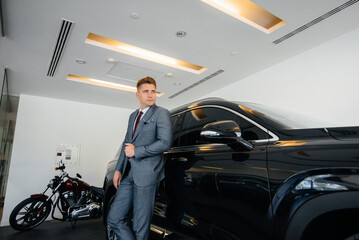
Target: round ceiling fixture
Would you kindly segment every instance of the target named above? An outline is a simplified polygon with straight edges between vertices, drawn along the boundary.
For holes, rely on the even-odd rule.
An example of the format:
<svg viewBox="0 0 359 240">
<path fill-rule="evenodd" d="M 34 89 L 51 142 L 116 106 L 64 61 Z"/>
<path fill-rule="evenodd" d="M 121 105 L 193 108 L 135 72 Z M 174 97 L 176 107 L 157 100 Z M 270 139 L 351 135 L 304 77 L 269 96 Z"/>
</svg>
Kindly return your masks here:
<svg viewBox="0 0 359 240">
<path fill-rule="evenodd" d="M 131 18 L 136 19 L 137 19 L 141 16 L 139 14 L 134 12 L 135 13 L 132 13 L 130 14 Z"/>
<path fill-rule="evenodd" d="M 184 31 L 178 31 L 176 34 L 177 37 L 184 37 L 188 34 Z"/>
<path fill-rule="evenodd" d="M 174 75 L 172 73 L 168 73 L 164 76 L 168 77 L 172 77 Z"/>
<path fill-rule="evenodd" d="M 86 61 L 82 59 L 78 59 L 77 58 L 76 63 L 81 64 L 86 64 Z"/>
<path fill-rule="evenodd" d="M 115 64 L 117 61 L 116 60 L 112 58 L 108 58 L 107 61 L 107 63 L 111 64 Z"/>
</svg>

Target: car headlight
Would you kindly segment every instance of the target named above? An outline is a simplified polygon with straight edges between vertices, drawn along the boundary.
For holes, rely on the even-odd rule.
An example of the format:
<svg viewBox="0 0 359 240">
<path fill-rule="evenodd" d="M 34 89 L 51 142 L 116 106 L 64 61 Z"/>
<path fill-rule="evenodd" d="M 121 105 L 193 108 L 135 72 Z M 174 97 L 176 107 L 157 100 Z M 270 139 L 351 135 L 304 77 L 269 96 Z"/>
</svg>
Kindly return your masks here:
<svg viewBox="0 0 359 240">
<path fill-rule="evenodd" d="M 348 190 L 348 188 L 347 187 L 336 182 L 333 182 L 330 178 L 334 177 L 335 176 L 331 174 L 328 174 L 324 175 L 317 175 L 309 177 L 306 178 L 296 185 L 295 190 L 299 191 L 302 190 L 308 190 L 327 191 L 337 191 Z"/>
</svg>

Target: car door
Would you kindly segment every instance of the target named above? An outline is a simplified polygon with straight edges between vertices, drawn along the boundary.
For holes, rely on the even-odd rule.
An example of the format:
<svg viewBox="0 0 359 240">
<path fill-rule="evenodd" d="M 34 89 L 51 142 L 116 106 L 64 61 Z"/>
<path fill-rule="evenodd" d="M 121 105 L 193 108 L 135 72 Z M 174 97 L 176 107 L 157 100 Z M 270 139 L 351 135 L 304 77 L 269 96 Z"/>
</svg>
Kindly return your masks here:
<svg viewBox="0 0 359 240">
<path fill-rule="evenodd" d="M 170 164 L 166 165 L 169 182 L 177 178 L 176 184 L 172 184 L 172 189 L 176 189 L 177 195 L 173 209 L 177 212 L 177 223 L 181 222 L 189 226 L 204 229 L 221 239 L 225 239 L 234 232 L 242 234 L 238 229 L 242 228 L 247 231 L 253 229 L 258 229 L 263 221 L 269 202 L 266 165 L 265 140 L 268 136 L 263 130 L 244 120 L 235 111 L 219 106 L 204 106 L 182 113 L 183 123 L 179 135 L 178 147 L 172 148 Z M 200 138 L 200 131 L 206 124 L 223 120 L 232 120 L 242 125 L 243 136 L 249 140 L 258 141 L 253 150 L 240 152 L 236 151 L 225 144 L 207 143 Z M 255 220 L 260 217 L 260 222 Z"/>
</svg>

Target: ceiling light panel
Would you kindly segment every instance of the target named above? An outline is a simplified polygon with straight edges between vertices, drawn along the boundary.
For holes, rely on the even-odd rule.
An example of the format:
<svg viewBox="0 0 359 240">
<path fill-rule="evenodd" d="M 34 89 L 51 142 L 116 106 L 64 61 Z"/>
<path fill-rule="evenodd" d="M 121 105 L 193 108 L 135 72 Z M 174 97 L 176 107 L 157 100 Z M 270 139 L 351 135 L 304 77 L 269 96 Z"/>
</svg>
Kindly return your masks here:
<svg viewBox="0 0 359 240">
<path fill-rule="evenodd" d="M 157 63 L 175 68 L 197 74 L 199 74 L 208 69 L 207 68 L 193 64 L 180 60 L 167 56 L 151 51 L 141 48 L 128 44 L 115 40 L 98 35 L 93 33 L 89 33 L 85 41 L 87 43 L 121 53 L 139 58 Z"/>
<path fill-rule="evenodd" d="M 121 84 L 96 79 L 78 76 L 70 74 L 69 73 L 66 79 L 69 80 L 92 85 L 98 86 L 115 89 L 125 91 L 133 92 L 137 92 L 137 91 L 136 87 L 129 86 Z M 157 96 L 161 96 L 165 93 L 160 92 L 156 92 Z"/>
<path fill-rule="evenodd" d="M 247 24 L 264 32 L 268 34 L 276 30 L 282 26 L 286 24 L 286 22 L 264 9 L 252 2 L 248 0 L 200 0 L 203 2 Z"/>
<path fill-rule="evenodd" d="M 110 77 L 112 77 L 127 81 L 131 81 L 132 82 L 137 83 L 138 79 L 141 79 L 147 76 L 151 76 L 153 78 L 157 80 L 161 79 L 165 74 L 161 72 L 156 71 L 149 69 L 144 68 L 118 61 L 113 66 L 110 70 L 106 75 Z"/>
</svg>

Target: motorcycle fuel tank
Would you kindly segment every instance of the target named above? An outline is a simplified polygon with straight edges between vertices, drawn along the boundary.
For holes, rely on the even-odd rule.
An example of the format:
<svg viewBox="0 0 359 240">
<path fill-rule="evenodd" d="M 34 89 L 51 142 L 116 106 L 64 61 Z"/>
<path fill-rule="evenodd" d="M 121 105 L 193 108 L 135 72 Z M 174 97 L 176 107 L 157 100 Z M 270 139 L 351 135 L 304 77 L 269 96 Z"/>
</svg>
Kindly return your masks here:
<svg viewBox="0 0 359 240">
<path fill-rule="evenodd" d="M 68 178 L 65 182 L 65 186 L 67 190 L 86 190 L 90 189 L 90 185 L 83 181 L 72 181 L 69 179 Z"/>
</svg>

